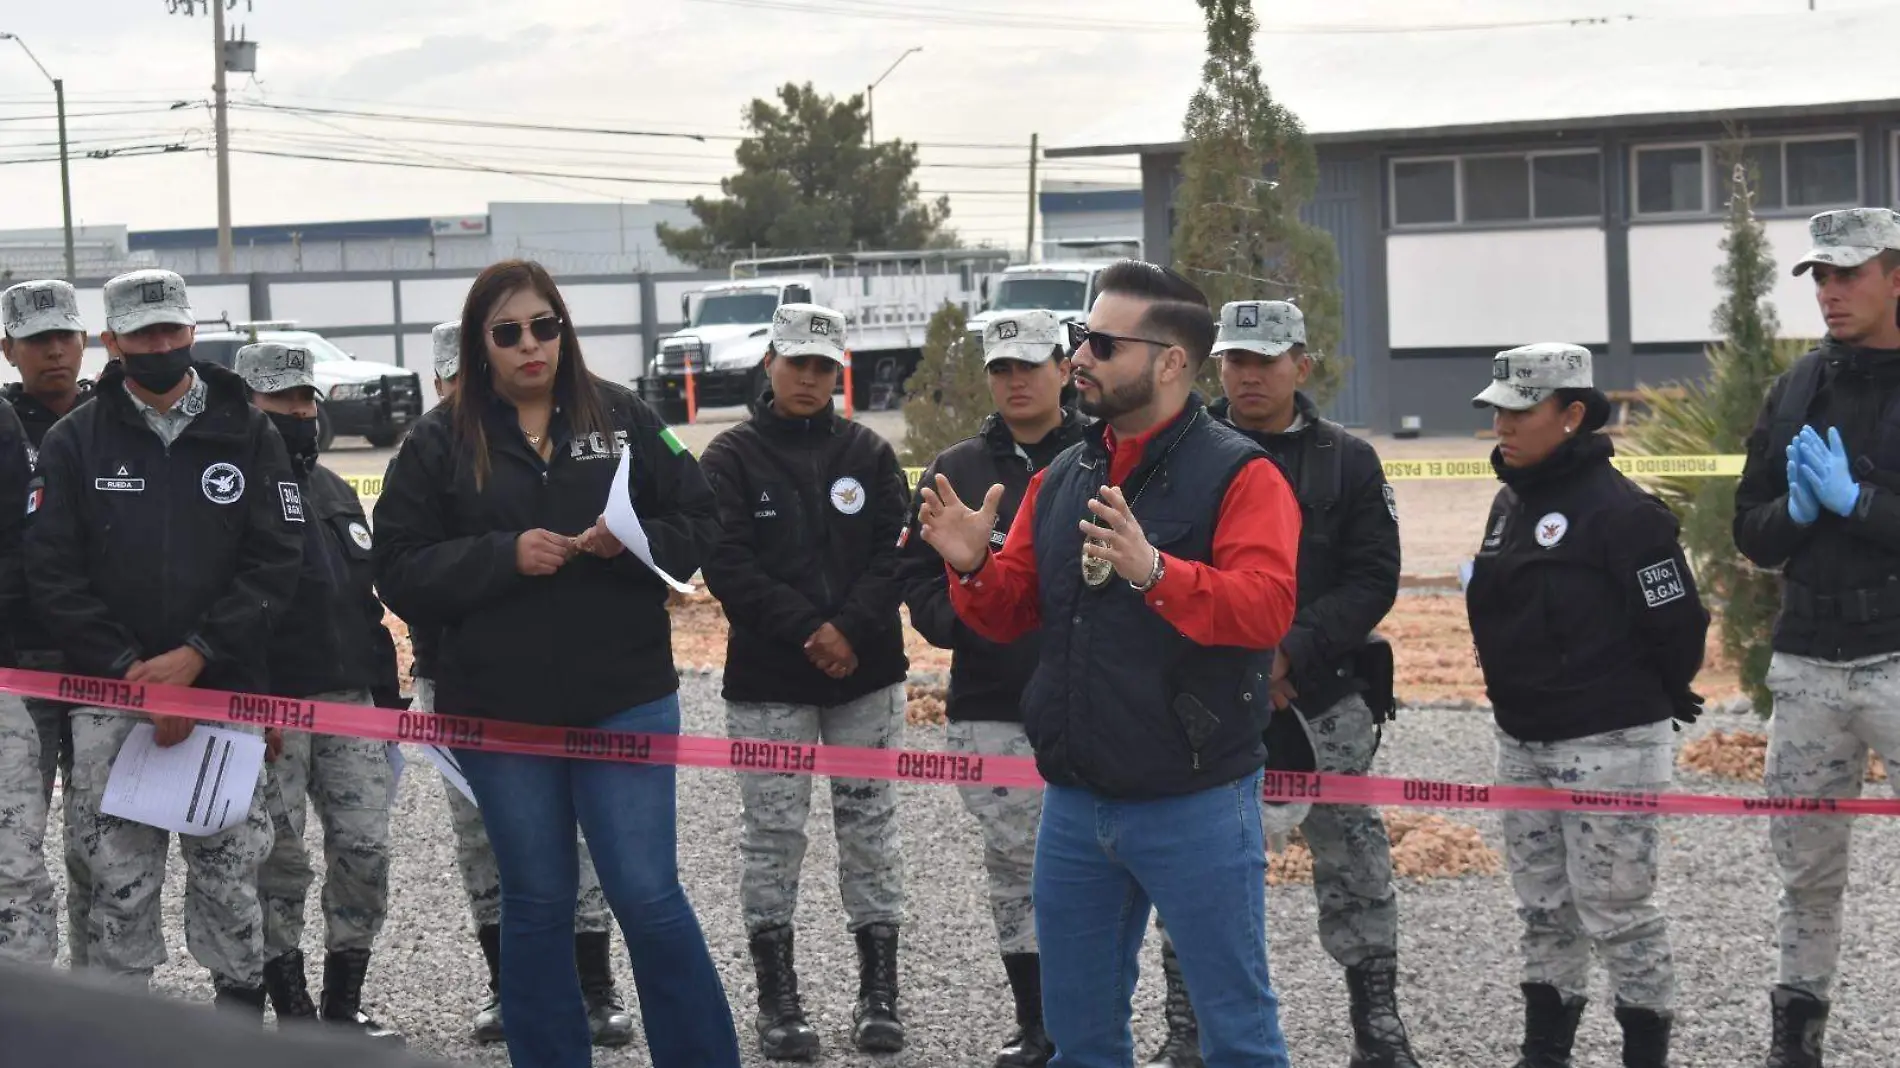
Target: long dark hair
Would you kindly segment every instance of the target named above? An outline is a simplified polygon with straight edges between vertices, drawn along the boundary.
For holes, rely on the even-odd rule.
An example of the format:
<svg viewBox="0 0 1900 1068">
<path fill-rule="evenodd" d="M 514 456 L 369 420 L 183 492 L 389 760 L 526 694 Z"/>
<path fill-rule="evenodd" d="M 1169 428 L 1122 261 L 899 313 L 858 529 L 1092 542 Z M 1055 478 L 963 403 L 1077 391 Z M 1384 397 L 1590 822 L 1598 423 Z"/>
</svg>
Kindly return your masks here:
<svg viewBox="0 0 1900 1068">
<path fill-rule="evenodd" d="M 478 491 L 491 468 L 484 419 L 496 402 L 487 350 L 488 336 L 485 320 L 495 304 L 518 290 L 531 289 L 548 302 L 561 322 L 553 395 L 566 418 L 570 434 L 579 437 L 609 429 L 606 410 L 593 377 L 587 370 L 570 313 L 551 275 L 538 262 L 516 259 L 499 262 L 484 270 L 473 282 L 465 300 L 461 321 L 459 386 L 452 402 L 453 427 L 460 452 L 472 462 Z"/>
</svg>

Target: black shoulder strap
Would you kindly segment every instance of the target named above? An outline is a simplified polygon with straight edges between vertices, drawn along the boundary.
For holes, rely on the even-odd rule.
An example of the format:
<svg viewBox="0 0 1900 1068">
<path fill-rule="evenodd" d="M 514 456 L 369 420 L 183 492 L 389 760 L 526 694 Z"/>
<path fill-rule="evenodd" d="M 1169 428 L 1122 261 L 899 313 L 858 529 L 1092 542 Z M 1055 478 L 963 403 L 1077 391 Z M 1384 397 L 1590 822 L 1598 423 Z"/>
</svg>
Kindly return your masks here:
<svg viewBox="0 0 1900 1068">
<path fill-rule="evenodd" d="M 1346 432 L 1339 425 L 1323 419 L 1318 421 L 1311 432 L 1310 441 L 1303 453 L 1296 495 L 1302 505 L 1317 513 L 1331 510 L 1343 494 L 1343 443 L 1340 437 Z"/>
<path fill-rule="evenodd" d="M 1771 422 L 1770 459 L 1780 456 L 1793 441 L 1805 423 L 1814 398 L 1820 388 L 1825 362 L 1818 352 L 1811 352 L 1800 359 L 1789 372 Z"/>
</svg>

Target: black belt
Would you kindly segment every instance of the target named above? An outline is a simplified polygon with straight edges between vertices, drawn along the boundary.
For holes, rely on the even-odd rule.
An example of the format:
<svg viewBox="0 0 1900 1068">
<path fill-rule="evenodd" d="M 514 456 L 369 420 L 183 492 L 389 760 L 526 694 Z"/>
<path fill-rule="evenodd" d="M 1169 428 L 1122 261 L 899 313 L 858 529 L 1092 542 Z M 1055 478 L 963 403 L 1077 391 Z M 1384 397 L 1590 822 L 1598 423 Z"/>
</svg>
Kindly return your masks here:
<svg viewBox="0 0 1900 1068">
<path fill-rule="evenodd" d="M 1837 619 L 1852 623 L 1867 623 L 1889 618 L 1900 618 L 1900 579 L 1891 579 L 1881 586 L 1822 594 L 1809 587 L 1790 581 L 1784 582 L 1782 600 L 1784 609 L 1800 616 L 1817 619 Z"/>
</svg>

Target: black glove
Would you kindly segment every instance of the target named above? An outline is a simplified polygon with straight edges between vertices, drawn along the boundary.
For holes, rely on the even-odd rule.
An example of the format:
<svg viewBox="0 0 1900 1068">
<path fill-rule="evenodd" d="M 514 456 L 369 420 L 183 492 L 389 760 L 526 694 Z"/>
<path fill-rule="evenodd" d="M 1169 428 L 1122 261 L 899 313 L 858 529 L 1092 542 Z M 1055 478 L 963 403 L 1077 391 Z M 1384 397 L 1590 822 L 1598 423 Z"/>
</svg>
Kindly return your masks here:
<svg viewBox="0 0 1900 1068">
<path fill-rule="evenodd" d="M 1693 724 L 1702 713 L 1705 702 L 1705 698 L 1691 690 L 1685 690 L 1673 698 L 1673 708 L 1672 712 L 1674 719 L 1684 723 Z"/>
</svg>

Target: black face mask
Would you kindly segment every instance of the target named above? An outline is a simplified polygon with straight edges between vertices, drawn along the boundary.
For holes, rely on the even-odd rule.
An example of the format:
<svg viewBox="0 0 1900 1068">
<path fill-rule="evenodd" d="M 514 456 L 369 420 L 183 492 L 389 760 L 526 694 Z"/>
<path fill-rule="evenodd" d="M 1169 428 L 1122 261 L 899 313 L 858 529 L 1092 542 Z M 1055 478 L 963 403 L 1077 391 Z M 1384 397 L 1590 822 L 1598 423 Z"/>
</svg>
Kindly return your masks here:
<svg viewBox="0 0 1900 1068">
<path fill-rule="evenodd" d="M 192 351 L 190 345 L 166 352 L 135 354 L 128 354 L 122 357 L 126 375 L 143 388 L 155 394 L 164 394 L 177 386 L 190 368 Z"/>
<path fill-rule="evenodd" d="M 284 442 L 294 468 L 301 474 L 307 474 L 314 466 L 318 457 L 318 421 L 275 412 L 267 412 L 267 416 L 278 431 Z"/>
</svg>

